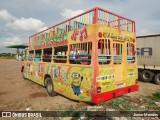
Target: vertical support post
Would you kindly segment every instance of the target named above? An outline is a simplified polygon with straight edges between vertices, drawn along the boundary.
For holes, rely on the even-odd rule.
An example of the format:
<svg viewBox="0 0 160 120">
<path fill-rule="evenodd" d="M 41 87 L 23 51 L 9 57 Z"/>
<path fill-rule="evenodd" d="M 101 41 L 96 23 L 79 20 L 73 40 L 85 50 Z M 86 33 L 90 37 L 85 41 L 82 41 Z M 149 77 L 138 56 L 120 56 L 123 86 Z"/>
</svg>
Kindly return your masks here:
<svg viewBox="0 0 160 120">
<path fill-rule="evenodd" d="M 113 18 L 114 16 L 114 29 L 116 26 L 116 16 L 114 14 Z"/>
<path fill-rule="evenodd" d="M 106 56 L 106 39 L 104 39 L 104 53 Z"/>
<path fill-rule="evenodd" d="M 86 54 L 88 54 L 88 41 L 86 44 Z"/>
<path fill-rule="evenodd" d="M 110 26 L 110 18 L 111 14 L 108 14 L 109 19 L 108 24 L 109 28 Z"/>
<path fill-rule="evenodd" d="M 135 34 L 136 30 L 135 22 L 133 22 L 134 24 L 134 32 Z"/>
<path fill-rule="evenodd" d="M 125 24 L 125 30 L 127 30 L 127 20 L 126 19 L 124 20 Z"/>
<path fill-rule="evenodd" d="M 102 48 L 103 48 L 102 43 L 102 39 L 100 40 L 101 44 L 101 55 L 103 53 Z"/>
<path fill-rule="evenodd" d="M 33 60 L 34 62 L 35 60 L 35 51 L 34 49 Z"/>
<path fill-rule="evenodd" d="M 85 13 L 84 16 L 84 27 L 85 25 L 86 23 L 87 25 L 86 15 Z"/>
<path fill-rule="evenodd" d="M 42 48 L 41 60 L 41 62 L 43 62 L 44 50 Z"/>
<path fill-rule="evenodd" d="M 70 21 L 72 20 L 67 21 L 69 22 L 68 27 L 68 33 L 70 30 Z"/>
<path fill-rule="evenodd" d="M 88 46 L 89 52 L 88 54 L 92 54 L 90 52 L 91 46 L 91 42 L 88 42 Z"/>
<path fill-rule="evenodd" d="M 107 38 L 107 55 L 109 55 L 109 40 Z"/>
<path fill-rule="evenodd" d="M 107 14 L 104 10 L 104 25 L 107 25 Z"/>
<path fill-rule="evenodd" d="M 94 11 L 94 24 L 97 23 L 98 17 L 98 8 L 95 8 Z"/>
<path fill-rule="evenodd" d="M 118 28 L 120 31 L 120 17 L 118 15 Z"/>
</svg>

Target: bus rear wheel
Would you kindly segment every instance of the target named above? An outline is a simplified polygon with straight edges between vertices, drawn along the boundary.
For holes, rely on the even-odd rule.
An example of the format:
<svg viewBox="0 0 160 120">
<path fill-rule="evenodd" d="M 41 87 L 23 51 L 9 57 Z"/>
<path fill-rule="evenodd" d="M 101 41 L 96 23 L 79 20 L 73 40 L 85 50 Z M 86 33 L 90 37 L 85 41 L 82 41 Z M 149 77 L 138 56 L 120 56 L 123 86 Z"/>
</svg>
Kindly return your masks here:
<svg viewBox="0 0 160 120">
<path fill-rule="evenodd" d="M 141 72 L 141 78 L 144 82 L 148 82 L 152 81 L 153 76 L 154 78 L 154 73 L 148 70 L 145 70 Z"/>
<path fill-rule="evenodd" d="M 154 80 L 156 84 L 160 85 L 160 73 L 159 73 L 155 75 L 155 79 Z"/>
<path fill-rule="evenodd" d="M 54 96 L 58 94 L 54 91 L 54 86 L 52 82 L 51 78 L 46 78 L 46 84 L 47 94 L 48 92 L 49 96 Z"/>
</svg>

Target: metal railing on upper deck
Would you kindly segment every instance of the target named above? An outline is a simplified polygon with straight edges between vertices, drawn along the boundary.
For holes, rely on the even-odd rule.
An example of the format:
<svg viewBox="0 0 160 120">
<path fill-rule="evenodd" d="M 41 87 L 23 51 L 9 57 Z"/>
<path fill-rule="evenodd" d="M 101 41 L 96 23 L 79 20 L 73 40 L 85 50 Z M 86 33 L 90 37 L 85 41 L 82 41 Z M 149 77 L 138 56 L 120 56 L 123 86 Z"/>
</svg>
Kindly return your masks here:
<svg viewBox="0 0 160 120">
<path fill-rule="evenodd" d="M 131 32 L 135 32 L 135 22 L 131 20 L 121 16 L 115 14 L 109 11 L 99 8 L 97 8 L 98 10 L 97 15 L 98 13 L 97 18 L 97 23 L 111 27 L 117 28 L 118 29 L 127 31 Z"/>
<path fill-rule="evenodd" d="M 94 20 L 94 12 L 95 8 L 93 9 L 92 9 L 88 11 L 76 16 L 71 18 L 71 19 L 66 20 L 62 22 L 47 29 L 35 34 L 31 36 L 30 37 L 30 38 L 39 34 L 45 33 L 47 31 L 54 30 L 54 34 L 56 35 L 57 34 L 66 33 L 70 31 L 75 29 L 84 27 L 85 26 L 90 25 L 95 23 Z"/>
<path fill-rule="evenodd" d="M 48 38 L 50 38 L 56 35 L 63 34 L 75 29 L 84 27 L 85 26 L 86 26 L 97 23 L 111 27 L 113 27 L 120 30 L 123 30 L 131 32 L 135 32 L 135 22 L 131 20 L 121 16 L 115 14 L 106 10 L 97 7 L 88 11 L 76 16 L 69 19 L 60 23 L 45 30 L 31 36 L 29 37 L 31 38 L 35 37 L 40 36 L 41 39 L 43 35 L 44 36 Z"/>
</svg>

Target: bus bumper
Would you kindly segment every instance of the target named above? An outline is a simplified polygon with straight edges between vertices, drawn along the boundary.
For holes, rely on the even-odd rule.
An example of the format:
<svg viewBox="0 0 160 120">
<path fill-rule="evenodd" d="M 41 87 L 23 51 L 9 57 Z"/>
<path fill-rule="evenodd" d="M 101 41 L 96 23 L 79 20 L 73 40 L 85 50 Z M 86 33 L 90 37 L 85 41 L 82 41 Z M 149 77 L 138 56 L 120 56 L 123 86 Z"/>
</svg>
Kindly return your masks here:
<svg viewBox="0 0 160 120">
<path fill-rule="evenodd" d="M 102 103 L 103 102 L 107 100 L 114 99 L 112 98 L 118 97 L 131 92 L 138 91 L 139 87 L 138 85 L 132 85 L 134 86 L 130 86 L 128 87 L 122 88 L 107 92 L 93 95 L 92 98 L 92 102 L 96 104 Z"/>
</svg>

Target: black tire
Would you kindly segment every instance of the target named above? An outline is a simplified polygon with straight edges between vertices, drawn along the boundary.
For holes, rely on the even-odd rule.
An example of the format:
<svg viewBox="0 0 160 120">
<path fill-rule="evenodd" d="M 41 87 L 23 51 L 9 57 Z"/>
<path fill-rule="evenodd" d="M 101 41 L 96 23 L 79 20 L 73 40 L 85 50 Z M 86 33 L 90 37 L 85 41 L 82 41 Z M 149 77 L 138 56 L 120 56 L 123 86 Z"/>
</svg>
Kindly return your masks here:
<svg viewBox="0 0 160 120">
<path fill-rule="evenodd" d="M 47 94 L 48 92 L 49 96 L 54 96 L 58 94 L 54 91 L 54 86 L 52 82 L 51 78 L 47 78 L 45 79 L 46 83 Z"/>
<path fill-rule="evenodd" d="M 24 73 L 22 73 L 23 79 L 26 80 L 28 79 L 24 77 Z"/>
<path fill-rule="evenodd" d="M 154 76 L 154 73 L 148 70 L 145 70 L 141 72 L 141 77 L 142 81 L 147 82 L 153 81 L 152 80 Z"/>
<path fill-rule="evenodd" d="M 157 75 L 156 73 L 154 80 L 156 84 L 160 85 L 160 73 L 158 73 Z"/>
<path fill-rule="evenodd" d="M 138 71 L 138 80 L 141 81 L 142 81 L 141 76 L 141 71 Z"/>
</svg>

